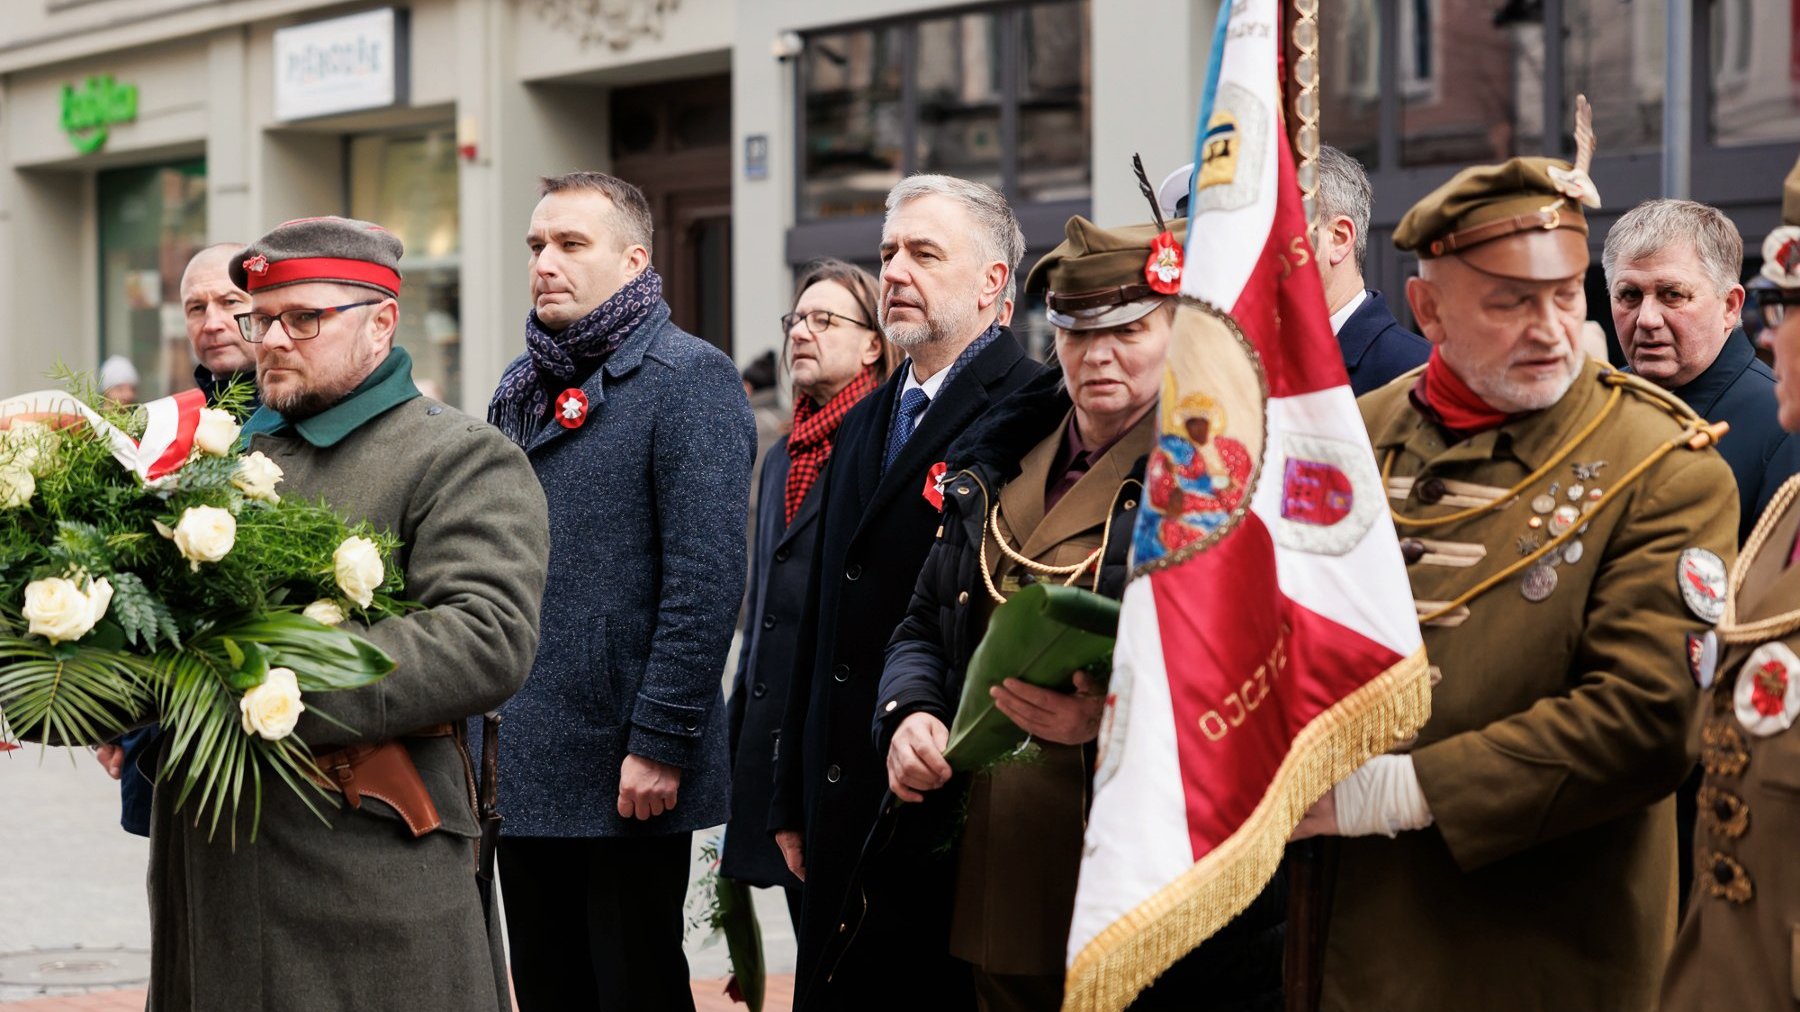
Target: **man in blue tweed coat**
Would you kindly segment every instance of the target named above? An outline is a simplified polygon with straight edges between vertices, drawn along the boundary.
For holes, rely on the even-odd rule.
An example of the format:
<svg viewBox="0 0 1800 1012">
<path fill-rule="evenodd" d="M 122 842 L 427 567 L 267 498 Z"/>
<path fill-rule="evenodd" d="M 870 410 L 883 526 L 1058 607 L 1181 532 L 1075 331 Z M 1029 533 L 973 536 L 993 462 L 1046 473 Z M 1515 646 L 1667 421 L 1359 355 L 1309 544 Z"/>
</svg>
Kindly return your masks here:
<svg viewBox="0 0 1800 1012">
<path fill-rule="evenodd" d="M 579 172 L 543 180 L 528 234 L 534 307 L 526 322 L 526 352 L 508 367 L 490 405 L 489 419 L 524 448 L 549 500 L 551 557 L 538 654 L 524 689 L 505 706 L 498 791 L 505 823 L 498 856 L 517 996 L 522 1012 L 576 1009 L 693 1009 L 681 939 L 692 831 L 726 822 L 729 796 L 728 734 L 720 684 L 746 573 L 744 532 L 756 428 L 735 366 L 723 353 L 672 324 L 651 257 L 652 222 L 648 205 L 637 187 L 601 172 Z"/>
</svg>

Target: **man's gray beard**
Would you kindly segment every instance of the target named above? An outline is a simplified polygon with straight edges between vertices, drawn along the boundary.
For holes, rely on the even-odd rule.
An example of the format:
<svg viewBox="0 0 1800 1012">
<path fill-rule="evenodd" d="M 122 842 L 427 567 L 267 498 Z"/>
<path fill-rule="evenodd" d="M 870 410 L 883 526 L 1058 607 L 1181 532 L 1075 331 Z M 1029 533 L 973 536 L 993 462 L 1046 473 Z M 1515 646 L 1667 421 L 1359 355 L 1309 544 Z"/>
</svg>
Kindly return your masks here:
<svg viewBox="0 0 1800 1012">
<path fill-rule="evenodd" d="M 1546 409 L 1558 403 L 1566 394 L 1580 373 L 1583 359 L 1579 353 L 1571 353 L 1567 372 L 1563 381 L 1552 389 L 1528 389 L 1504 379 L 1504 372 L 1500 378 L 1492 379 L 1486 377 L 1464 378 L 1464 382 L 1491 407 L 1512 414 Z"/>
<path fill-rule="evenodd" d="M 966 307 L 948 310 L 941 314 L 928 315 L 925 321 L 919 324 L 908 324 L 890 323 L 884 325 L 884 332 L 888 339 L 905 351 L 911 352 L 927 345 L 945 342 L 963 334 L 968 328 L 975 313 Z"/>
</svg>

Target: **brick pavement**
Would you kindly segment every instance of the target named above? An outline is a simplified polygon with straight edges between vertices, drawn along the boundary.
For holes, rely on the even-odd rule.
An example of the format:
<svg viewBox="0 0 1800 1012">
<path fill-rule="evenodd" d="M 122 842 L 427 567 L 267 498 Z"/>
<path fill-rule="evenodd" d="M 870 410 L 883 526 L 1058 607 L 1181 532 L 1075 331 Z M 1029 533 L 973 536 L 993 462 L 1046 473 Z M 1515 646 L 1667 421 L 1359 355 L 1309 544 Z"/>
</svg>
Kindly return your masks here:
<svg viewBox="0 0 1800 1012">
<path fill-rule="evenodd" d="M 139 989 L 88 993 L 83 995 L 39 998 L 26 1001 L 0 1004 L 8 1012 L 143 1012 L 145 993 Z M 741 1012 L 745 1006 L 735 1004 L 723 995 L 724 983 L 718 980 L 694 980 L 692 986 L 697 1012 Z M 766 990 L 764 1012 L 789 1012 L 792 1003 L 793 979 L 791 973 L 771 977 Z"/>
</svg>

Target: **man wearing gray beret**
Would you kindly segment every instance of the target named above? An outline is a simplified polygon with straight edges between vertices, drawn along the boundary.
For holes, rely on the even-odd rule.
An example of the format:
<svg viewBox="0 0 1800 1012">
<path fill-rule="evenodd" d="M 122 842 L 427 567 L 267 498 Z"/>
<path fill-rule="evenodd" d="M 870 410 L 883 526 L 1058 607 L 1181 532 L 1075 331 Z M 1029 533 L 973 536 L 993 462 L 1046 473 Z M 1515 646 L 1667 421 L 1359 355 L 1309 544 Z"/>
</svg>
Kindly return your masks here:
<svg viewBox="0 0 1800 1012">
<path fill-rule="evenodd" d="M 525 318 L 524 353 L 507 368 L 490 404 L 489 419 L 525 450 L 550 503 L 552 552 L 539 649 L 526 687 L 505 707 L 506 737 L 498 783 L 505 820 L 499 851 L 514 983 L 523 1012 L 587 1009 L 692 1010 L 682 938 L 692 832 L 727 821 L 729 798 L 729 742 L 720 684 L 746 576 L 745 525 L 756 428 L 739 375 L 728 356 L 673 324 L 651 256 L 650 208 L 635 185 L 600 172 L 578 172 L 544 179 L 527 234 L 533 306 Z"/>
<path fill-rule="evenodd" d="M 493 1012 L 510 1008 L 497 926 L 488 923 L 474 873 L 477 818 L 459 725 L 515 693 L 530 667 L 549 548 L 545 501 L 522 451 L 493 428 L 418 393 L 407 351 L 392 344 L 399 315 L 401 241 L 375 224 L 338 218 L 286 222 L 231 257 L 231 281 L 252 296 L 251 311 L 236 315 L 241 333 L 254 347 L 262 404 L 243 431 L 283 471 L 282 495 L 326 502 L 352 522 L 365 520 L 398 536 L 406 593 L 421 609 L 354 629 L 396 660 L 397 670 L 373 686 L 340 692 L 303 715 L 296 732 L 313 750 L 322 783 L 343 792 L 327 826 L 290 790 L 263 791 L 259 835 L 213 833 L 173 807 L 177 790 L 155 790 L 151 839 L 152 968 L 149 1008 L 238 1010 L 419 1009 Z"/>
</svg>

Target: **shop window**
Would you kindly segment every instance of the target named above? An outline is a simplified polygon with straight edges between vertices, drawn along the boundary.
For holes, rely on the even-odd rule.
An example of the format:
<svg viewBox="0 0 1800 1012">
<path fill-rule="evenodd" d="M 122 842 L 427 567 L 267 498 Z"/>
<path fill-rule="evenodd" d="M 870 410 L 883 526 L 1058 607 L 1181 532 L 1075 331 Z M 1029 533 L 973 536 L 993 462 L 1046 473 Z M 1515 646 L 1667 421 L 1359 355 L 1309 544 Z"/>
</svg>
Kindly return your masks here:
<svg viewBox="0 0 1800 1012">
<path fill-rule="evenodd" d="M 187 337 L 178 288 L 186 263 L 206 243 L 206 181 L 204 160 L 102 171 L 96 179 L 101 269 L 101 359 L 120 354 L 132 362 L 140 377 L 138 399 L 143 401 L 193 387 L 195 361 Z"/>
<path fill-rule="evenodd" d="M 1657 150 L 1661 144 L 1664 90 L 1664 47 L 1665 17 L 1662 2 L 1638 2 L 1622 8 L 1617 0 L 1563 0 L 1563 89 L 1572 98 L 1564 104 L 1564 134 L 1573 135 L 1573 95 L 1585 93 L 1591 104 L 1598 151 L 1612 154 Z"/>
<path fill-rule="evenodd" d="M 1711 5 L 1711 104 L 1711 134 L 1719 145 L 1790 142 L 1800 138 L 1800 24 L 1793 0 L 1719 0 Z"/>
<path fill-rule="evenodd" d="M 1405 100 L 1401 112 L 1401 159 L 1408 166 L 1490 161 L 1543 150 L 1543 13 L 1526 3 L 1507 3 L 1497 13 L 1492 0 L 1397 0 L 1399 56 L 1395 79 Z M 1443 67 L 1456 67 L 1455 73 L 1440 73 Z M 1510 16 L 1514 9 L 1529 12 Z"/>
<path fill-rule="evenodd" d="M 939 172 L 990 183 L 1018 201 L 1080 200 L 1090 196 L 1091 90 L 1087 0 L 1049 0 L 808 35 L 799 64 L 802 133 L 799 196 L 800 217 L 807 220 L 881 214 L 886 192 L 907 173 Z"/>
<path fill-rule="evenodd" d="M 405 244 L 400 322 L 395 342 L 413 356 L 415 381 L 426 394 L 460 407 L 461 359 L 460 324 L 460 233 L 455 130 L 448 125 L 419 132 L 362 136 L 350 139 L 350 216 L 375 222 L 391 231 Z"/>
</svg>

